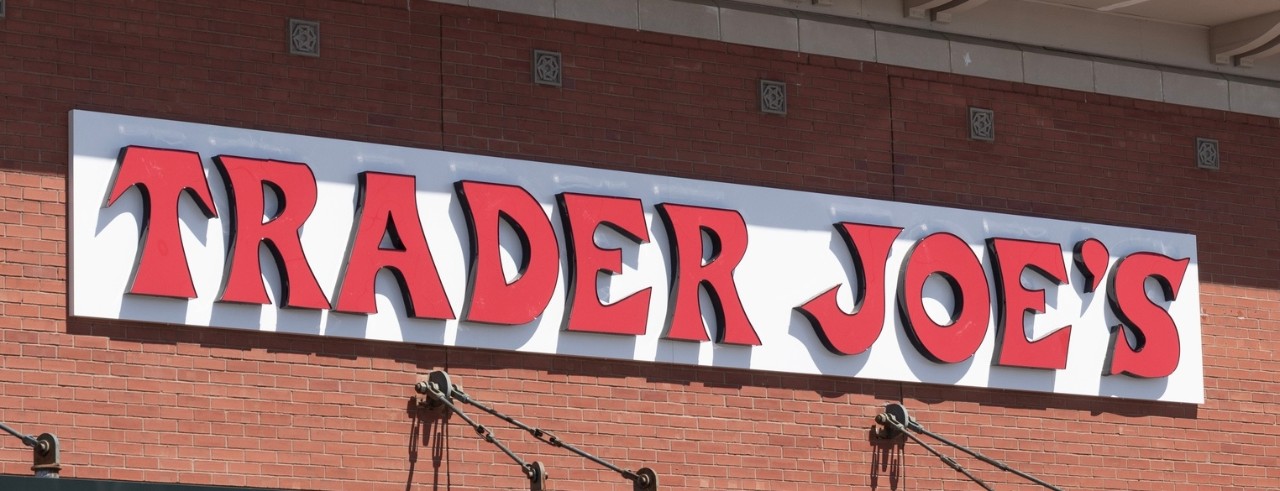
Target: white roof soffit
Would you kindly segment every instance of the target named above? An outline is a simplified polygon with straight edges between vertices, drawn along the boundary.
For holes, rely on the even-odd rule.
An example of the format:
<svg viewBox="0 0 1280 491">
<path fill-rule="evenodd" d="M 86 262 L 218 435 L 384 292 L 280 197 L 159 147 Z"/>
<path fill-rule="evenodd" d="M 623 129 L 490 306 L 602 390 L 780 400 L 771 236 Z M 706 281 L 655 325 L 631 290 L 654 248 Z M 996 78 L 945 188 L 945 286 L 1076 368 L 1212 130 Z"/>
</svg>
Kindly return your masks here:
<svg viewBox="0 0 1280 491">
<path fill-rule="evenodd" d="M 1214 64 L 1253 67 L 1256 60 L 1280 53 L 1280 1 L 1251 1 L 1143 0 L 1022 0 L 1084 10 L 1136 17 L 1154 22 L 1180 23 L 1208 27 L 1208 44 Z M 912 18 L 927 19 L 936 22 L 950 22 L 957 15 L 984 4 L 989 0 L 903 0 L 905 16 Z"/>
<path fill-rule="evenodd" d="M 1280 31 L 1280 0 L 431 0 L 441 2 L 798 52 L 822 55 L 1081 91 L 1280 118 L 1280 56 L 1267 57 L 1280 50 L 1275 32 Z"/>
<path fill-rule="evenodd" d="M 1267 59 L 1280 52 L 1280 0 L 736 0 L 743 2 L 912 27 L 1079 53 L 1280 81 L 1280 57 Z"/>
</svg>

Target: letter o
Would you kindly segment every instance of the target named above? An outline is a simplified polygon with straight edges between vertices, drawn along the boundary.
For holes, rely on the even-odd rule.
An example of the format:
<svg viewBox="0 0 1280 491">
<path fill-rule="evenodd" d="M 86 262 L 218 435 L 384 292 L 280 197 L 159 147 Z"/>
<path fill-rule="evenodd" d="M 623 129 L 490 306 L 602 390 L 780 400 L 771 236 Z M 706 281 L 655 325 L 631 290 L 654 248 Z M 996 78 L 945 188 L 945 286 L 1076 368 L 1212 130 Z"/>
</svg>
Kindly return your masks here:
<svg viewBox="0 0 1280 491">
<path fill-rule="evenodd" d="M 971 357 L 984 340 L 991 314 L 990 294 L 984 269 L 968 244 L 957 236 L 947 233 L 937 233 L 928 236 L 916 243 L 907 254 L 899 280 L 897 304 L 908 337 L 919 352 L 934 362 L 943 363 L 959 363 Z M 926 280 L 936 273 L 945 279 L 954 296 L 956 304 L 952 322 L 943 326 L 933 321 L 924 310 L 923 291 Z"/>
</svg>

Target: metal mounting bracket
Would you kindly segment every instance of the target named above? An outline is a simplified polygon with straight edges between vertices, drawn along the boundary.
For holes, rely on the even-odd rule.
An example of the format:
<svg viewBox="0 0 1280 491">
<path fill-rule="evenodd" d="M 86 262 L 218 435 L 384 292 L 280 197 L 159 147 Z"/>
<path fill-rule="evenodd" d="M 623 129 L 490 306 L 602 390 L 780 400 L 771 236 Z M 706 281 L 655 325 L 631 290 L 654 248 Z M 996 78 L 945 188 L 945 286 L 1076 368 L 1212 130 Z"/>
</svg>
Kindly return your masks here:
<svg viewBox="0 0 1280 491">
<path fill-rule="evenodd" d="M 428 380 L 418 382 L 415 386 L 415 391 L 422 395 L 427 396 L 420 404 L 424 405 L 429 409 L 436 409 L 444 405 L 440 400 L 452 402 L 453 385 L 449 376 L 445 371 L 433 371 L 428 376 Z"/>
<path fill-rule="evenodd" d="M 894 403 L 890 403 L 885 406 L 885 411 L 875 417 L 875 421 L 879 426 L 872 429 L 873 433 L 877 438 L 886 439 L 896 439 L 904 434 L 893 422 L 900 424 L 904 428 L 909 426 L 912 422 L 906 408 L 902 404 Z"/>
<path fill-rule="evenodd" d="M 43 433 L 35 439 L 40 443 L 33 448 L 33 465 L 31 468 L 37 477 L 49 477 L 54 478 L 58 477 L 61 469 L 59 450 L 59 443 L 57 437 L 50 433 Z"/>
<path fill-rule="evenodd" d="M 546 486 L 547 475 L 545 467 L 541 462 L 534 461 L 527 467 L 528 475 L 530 482 L 530 491 L 551 491 Z"/>
<path fill-rule="evenodd" d="M 633 480 L 633 491 L 657 491 L 658 487 L 658 477 L 655 471 L 646 467 L 636 471 L 637 478 Z"/>
</svg>

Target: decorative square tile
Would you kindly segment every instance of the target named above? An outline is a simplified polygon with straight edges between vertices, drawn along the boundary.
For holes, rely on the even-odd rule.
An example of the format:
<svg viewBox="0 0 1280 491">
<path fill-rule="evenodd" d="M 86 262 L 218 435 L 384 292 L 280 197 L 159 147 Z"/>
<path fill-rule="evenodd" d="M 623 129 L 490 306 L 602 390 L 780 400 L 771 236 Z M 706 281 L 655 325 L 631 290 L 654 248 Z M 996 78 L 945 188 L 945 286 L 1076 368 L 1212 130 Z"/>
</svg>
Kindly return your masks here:
<svg viewBox="0 0 1280 491">
<path fill-rule="evenodd" d="M 535 84 L 560 87 L 562 84 L 562 69 L 561 54 L 557 52 L 538 50 L 533 50 L 532 67 L 533 80 Z"/>
<path fill-rule="evenodd" d="M 981 141 L 995 141 L 995 135 L 994 110 L 971 107 L 969 109 L 969 131 L 970 139 Z"/>
<path fill-rule="evenodd" d="M 289 19 L 289 37 L 290 53 L 297 55 L 319 57 L 319 24 L 318 22 L 295 19 Z"/>
<path fill-rule="evenodd" d="M 787 87 L 786 82 L 766 80 L 760 80 L 759 89 L 760 109 L 762 113 L 785 115 L 787 112 Z"/>
<path fill-rule="evenodd" d="M 1220 165 L 1219 143 L 1217 140 L 1205 138 L 1196 138 L 1196 160 L 1197 168 L 1211 170 L 1220 170 Z"/>
</svg>

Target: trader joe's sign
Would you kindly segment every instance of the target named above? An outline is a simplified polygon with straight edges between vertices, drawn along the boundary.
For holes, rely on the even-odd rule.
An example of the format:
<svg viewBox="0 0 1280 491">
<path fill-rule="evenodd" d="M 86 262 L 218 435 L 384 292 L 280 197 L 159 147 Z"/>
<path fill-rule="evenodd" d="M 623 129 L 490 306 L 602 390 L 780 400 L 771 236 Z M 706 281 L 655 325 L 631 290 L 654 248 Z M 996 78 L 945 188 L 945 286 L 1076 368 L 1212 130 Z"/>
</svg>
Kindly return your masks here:
<svg viewBox="0 0 1280 491">
<path fill-rule="evenodd" d="M 72 113 L 71 314 L 78 316 L 852 377 L 1197 403 L 1203 400 L 1196 238 L 1179 234 L 638 174 L 115 115 L 76 111 Z"/>
</svg>

